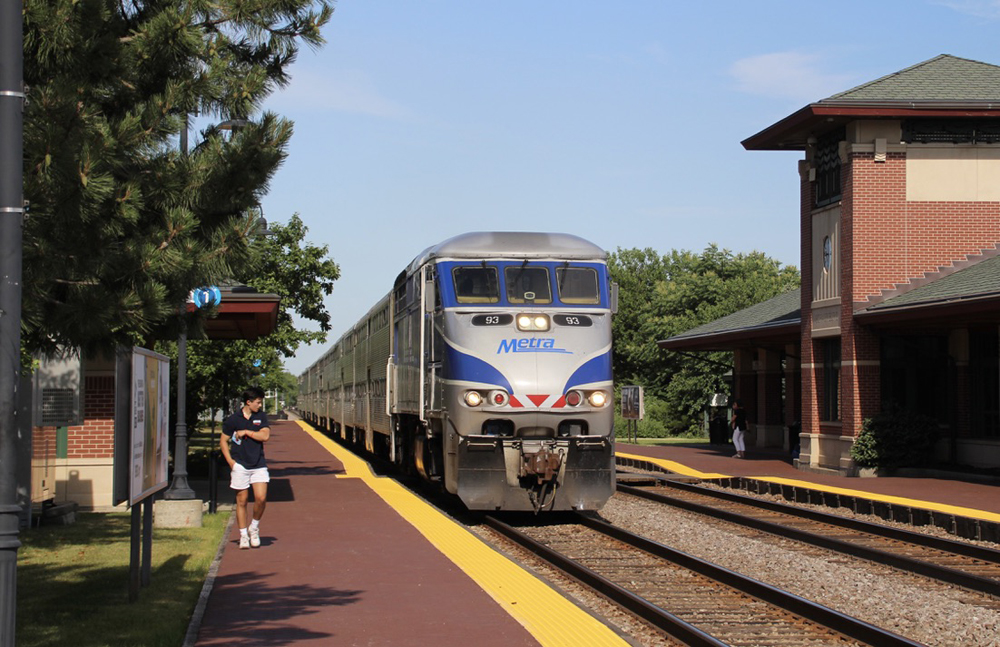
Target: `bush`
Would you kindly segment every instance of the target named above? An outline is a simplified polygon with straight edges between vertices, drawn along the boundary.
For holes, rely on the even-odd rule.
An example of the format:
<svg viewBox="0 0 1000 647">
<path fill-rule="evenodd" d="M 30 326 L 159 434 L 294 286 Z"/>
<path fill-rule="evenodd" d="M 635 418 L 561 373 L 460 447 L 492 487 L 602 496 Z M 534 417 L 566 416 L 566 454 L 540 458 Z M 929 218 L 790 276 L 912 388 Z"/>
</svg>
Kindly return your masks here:
<svg viewBox="0 0 1000 647">
<path fill-rule="evenodd" d="M 880 413 L 863 421 L 861 431 L 851 450 L 851 457 L 859 467 L 890 468 L 924 465 L 930 460 L 937 437 L 937 423 L 931 418 L 905 410 L 893 404 Z"/>
<path fill-rule="evenodd" d="M 644 418 L 638 421 L 637 434 L 638 438 L 663 438 L 682 435 L 673 430 L 670 423 L 671 419 L 667 402 L 651 395 L 647 392 L 644 397 Z M 622 439 L 626 438 L 628 425 L 628 421 L 621 417 L 621 410 L 618 398 L 616 398 L 615 427 L 616 438 Z"/>
</svg>

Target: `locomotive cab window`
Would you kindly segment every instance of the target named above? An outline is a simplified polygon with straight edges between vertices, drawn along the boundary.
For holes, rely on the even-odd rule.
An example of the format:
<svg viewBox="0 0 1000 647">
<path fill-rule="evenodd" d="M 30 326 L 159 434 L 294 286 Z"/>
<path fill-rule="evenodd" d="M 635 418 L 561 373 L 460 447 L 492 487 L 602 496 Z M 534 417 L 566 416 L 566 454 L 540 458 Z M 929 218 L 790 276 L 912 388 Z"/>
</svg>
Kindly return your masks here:
<svg viewBox="0 0 1000 647">
<path fill-rule="evenodd" d="M 498 303 L 500 299 L 500 293 L 497 269 L 494 267 L 477 266 L 473 267 L 456 267 L 453 271 L 453 277 L 457 302 L 461 304 L 487 304 Z"/>
<path fill-rule="evenodd" d="M 597 271 L 591 268 L 580 268 L 566 267 L 556 269 L 557 286 L 560 302 L 568 304 L 600 304 L 600 298 Z"/>
<path fill-rule="evenodd" d="M 550 304 L 552 300 L 548 269 L 544 267 L 529 267 L 525 265 L 505 267 L 505 277 L 507 298 L 510 303 L 515 304 L 531 303 L 540 304 Z"/>
</svg>

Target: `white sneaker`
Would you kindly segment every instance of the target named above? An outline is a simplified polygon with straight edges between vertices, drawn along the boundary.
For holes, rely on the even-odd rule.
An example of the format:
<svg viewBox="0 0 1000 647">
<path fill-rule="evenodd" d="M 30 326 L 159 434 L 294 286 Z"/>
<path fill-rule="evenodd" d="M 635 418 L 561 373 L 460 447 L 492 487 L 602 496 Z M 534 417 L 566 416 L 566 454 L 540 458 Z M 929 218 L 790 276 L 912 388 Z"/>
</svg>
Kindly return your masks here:
<svg viewBox="0 0 1000 647">
<path fill-rule="evenodd" d="M 249 545 L 255 548 L 261 545 L 259 534 L 259 530 L 251 527 L 248 531 L 249 537 Z"/>
<path fill-rule="evenodd" d="M 250 549 L 250 538 L 246 535 L 241 533 L 239 543 L 239 549 Z"/>
</svg>

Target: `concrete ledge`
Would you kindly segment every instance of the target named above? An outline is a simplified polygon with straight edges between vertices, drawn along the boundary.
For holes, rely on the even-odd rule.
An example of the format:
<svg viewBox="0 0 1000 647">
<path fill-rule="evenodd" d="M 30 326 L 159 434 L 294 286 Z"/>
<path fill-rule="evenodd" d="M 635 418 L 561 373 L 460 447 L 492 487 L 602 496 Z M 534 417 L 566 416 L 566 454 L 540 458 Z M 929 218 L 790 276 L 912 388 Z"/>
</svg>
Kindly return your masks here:
<svg viewBox="0 0 1000 647">
<path fill-rule="evenodd" d="M 154 527 L 171 528 L 202 527 L 203 503 L 201 499 L 190 499 L 188 500 L 155 500 L 153 505 Z"/>
</svg>

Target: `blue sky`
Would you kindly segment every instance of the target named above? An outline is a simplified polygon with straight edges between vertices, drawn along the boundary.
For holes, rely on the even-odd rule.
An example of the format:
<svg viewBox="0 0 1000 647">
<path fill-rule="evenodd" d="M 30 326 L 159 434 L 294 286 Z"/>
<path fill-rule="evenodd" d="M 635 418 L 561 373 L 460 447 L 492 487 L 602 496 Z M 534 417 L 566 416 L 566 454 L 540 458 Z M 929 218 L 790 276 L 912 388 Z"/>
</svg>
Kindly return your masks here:
<svg viewBox="0 0 1000 647">
<path fill-rule="evenodd" d="M 999 65 L 1000 1 L 895 0 L 823 2 L 777 0 L 696 2 L 508 0 L 502 3 L 467 0 L 340 0 L 324 34 L 327 44 L 319 50 L 303 49 L 292 68 L 292 85 L 269 98 L 264 108 L 294 120 L 296 130 L 286 160 L 262 204 L 269 221 L 283 222 L 297 212 L 309 228 L 308 242 L 326 246 L 343 273 L 327 303 L 333 326 L 326 344 L 301 348 L 285 367 L 298 375 L 390 289 L 394 277 L 424 248 L 454 235 L 475 230 L 556 231 L 578 234 L 609 250 L 637 248 L 702 250 L 712 242 L 735 253 L 761 251 L 787 265 L 799 265 L 797 152 L 745 152 L 740 142 L 807 104 L 944 53 Z"/>
</svg>

